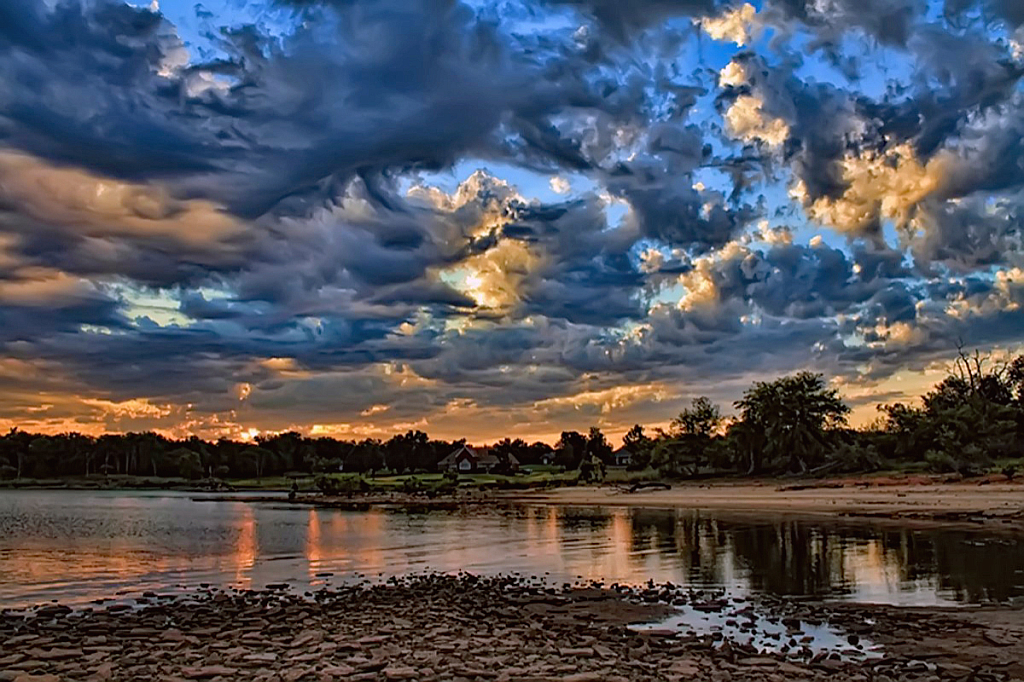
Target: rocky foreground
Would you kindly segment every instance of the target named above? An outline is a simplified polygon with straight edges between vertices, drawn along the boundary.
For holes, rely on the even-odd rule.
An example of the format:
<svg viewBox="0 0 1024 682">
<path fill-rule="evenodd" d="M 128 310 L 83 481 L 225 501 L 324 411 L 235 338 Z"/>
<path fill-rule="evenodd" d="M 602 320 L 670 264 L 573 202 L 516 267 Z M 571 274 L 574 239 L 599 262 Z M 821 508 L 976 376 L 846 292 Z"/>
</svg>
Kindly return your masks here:
<svg viewBox="0 0 1024 682">
<path fill-rule="evenodd" d="M 1024 681 L 1024 611 L 1016 609 L 903 610 L 773 599 L 743 601 L 666 586 L 641 589 L 595 586 L 548 587 L 538 581 L 513 578 L 484 579 L 466 575 L 420 577 L 378 585 L 366 584 L 297 595 L 283 588 L 264 591 L 202 591 L 185 597 L 146 595 L 135 602 L 82 610 L 50 604 L 33 610 L 0 612 L 0 681 L 49 682 L 60 680 L 403 680 L 608 682 L 642 680 L 744 680 L 772 682 L 787 680 L 873 681 L 908 680 Z M 729 625 L 700 632 L 683 627 L 644 630 L 628 627 L 632 623 L 657 621 L 676 614 L 712 614 Z M 842 653 L 814 645 L 804 631 L 826 625 L 843 642 Z M 779 627 L 766 637 L 771 646 L 740 643 L 770 623 Z"/>
</svg>

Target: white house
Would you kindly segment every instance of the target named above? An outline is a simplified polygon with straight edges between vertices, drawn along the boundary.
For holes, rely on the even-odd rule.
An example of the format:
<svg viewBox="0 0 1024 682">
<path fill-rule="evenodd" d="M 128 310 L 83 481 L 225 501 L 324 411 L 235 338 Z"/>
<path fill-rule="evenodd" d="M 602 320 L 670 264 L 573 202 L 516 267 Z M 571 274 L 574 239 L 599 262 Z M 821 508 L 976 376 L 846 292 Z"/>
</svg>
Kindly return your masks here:
<svg viewBox="0 0 1024 682">
<path fill-rule="evenodd" d="M 488 448 L 475 448 L 467 445 L 463 445 L 439 462 L 438 466 L 441 471 L 455 471 L 461 473 L 489 473 L 500 464 L 500 459 Z M 513 471 L 518 469 L 519 463 L 515 455 L 509 455 L 509 464 Z"/>
</svg>

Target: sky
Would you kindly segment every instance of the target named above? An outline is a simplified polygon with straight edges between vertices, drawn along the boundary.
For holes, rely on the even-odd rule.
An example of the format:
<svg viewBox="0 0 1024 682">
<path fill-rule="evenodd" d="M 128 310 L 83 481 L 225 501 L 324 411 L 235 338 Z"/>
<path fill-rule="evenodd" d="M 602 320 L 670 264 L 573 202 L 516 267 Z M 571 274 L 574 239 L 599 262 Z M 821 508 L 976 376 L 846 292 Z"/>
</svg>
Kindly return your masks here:
<svg viewBox="0 0 1024 682">
<path fill-rule="evenodd" d="M 485 444 L 506 436 L 553 441 L 561 431 L 598 426 L 615 438 L 635 423 L 662 426 L 699 394 L 730 408 L 751 383 L 803 369 L 823 373 L 853 407 L 854 424 L 870 422 L 878 404 L 911 399 L 941 378 L 958 343 L 996 353 L 1018 352 L 1024 340 L 1024 91 L 1024 5 L 1017 0 L 631 0 L 160 0 L 0 0 L 0 428 L 91 433 L 154 430 L 168 435 L 241 438 L 287 430 L 343 438 L 385 437 L 411 429 Z"/>
</svg>

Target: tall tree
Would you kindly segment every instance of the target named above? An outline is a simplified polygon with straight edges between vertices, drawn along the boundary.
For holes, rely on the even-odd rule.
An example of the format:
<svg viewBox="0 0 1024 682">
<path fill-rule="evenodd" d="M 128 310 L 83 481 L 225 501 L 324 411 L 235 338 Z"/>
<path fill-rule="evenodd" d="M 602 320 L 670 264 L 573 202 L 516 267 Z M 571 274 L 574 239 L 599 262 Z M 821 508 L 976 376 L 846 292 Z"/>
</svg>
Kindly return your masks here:
<svg viewBox="0 0 1024 682">
<path fill-rule="evenodd" d="M 654 447 L 654 441 L 645 434 L 644 427 L 636 423 L 623 437 L 623 447 L 631 454 L 630 469 L 643 470 L 650 464 L 651 458 L 651 453 Z"/>
<path fill-rule="evenodd" d="M 720 428 L 723 420 L 720 409 L 705 396 L 693 399 L 691 407 L 684 409 L 676 418 L 672 420 L 669 433 L 657 444 L 652 453 L 652 463 L 664 475 L 673 477 L 696 476 L 704 465 L 713 439 Z"/>
<path fill-rule="evenodd" d="M 786 467 L 789 471 L 804 472 L 813 464 L 823 459 L 827 449 L 828 430 L 845 424 L 850 410 L 843 402 L 835 389 L 828 388 L 821 374 L 801 372 L 768 382 L 758 382 L 735 404 L 741 413 L 741 420 L 760 436 L 751 451 L 748 473 L 756 473 L 762 469 L 766 462 L 787 462 Z"/>
<path fill-rule="evenodd" d="M 575 431 L 563 431 L 556 446 L 555 463 L 569 470 L 578 468 L 580 463 L 586 454 L 587 442 L 587 437 Z"/>
<path fill-rule="evenodd" d="M 586 445 L 586 456 L 597 459 L 606 466 L 612 464 L 613 454 L 613 450 L 602 431 L 596 425 L 589 428 Z"/>
</svg>

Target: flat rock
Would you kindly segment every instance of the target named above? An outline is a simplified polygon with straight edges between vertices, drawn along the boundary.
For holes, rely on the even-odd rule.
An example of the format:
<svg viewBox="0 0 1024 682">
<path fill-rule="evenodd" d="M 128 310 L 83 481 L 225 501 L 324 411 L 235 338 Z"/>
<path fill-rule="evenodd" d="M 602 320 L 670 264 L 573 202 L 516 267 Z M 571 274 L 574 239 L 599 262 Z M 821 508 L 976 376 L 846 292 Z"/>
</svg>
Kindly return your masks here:
<svg viewBox="0 0 1024 682">
<path fill-rule="evenodd" d="M 210 665 L 198 667 L 186 667 L 181 670 L 181 675 L 188 679 L 207 679 L 219 676 L 228 675 L 233 675 L 239 671 L 235 668 L 220 665 Z"/>
<path fill-rule="evenodd" d="M 1016 639 L 1010 636 L 1009 634 L 1002 631 L 994 630 L 986 630 L 983 634 L 983 638 L 989 643 L 995 646 L 1002 647 L 1011 646 L 1016 643 Z"/>
<path fill-rule="evenodd" d="M 691 659 L 674 660 L 667 669 L 668 673 L 676 675 L 689 676 L 694 676 L 700 673 L 700 668 L 695 660 Z"/>
</svg>

